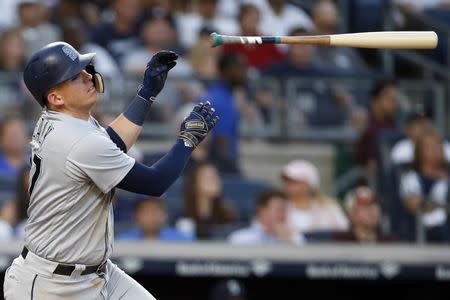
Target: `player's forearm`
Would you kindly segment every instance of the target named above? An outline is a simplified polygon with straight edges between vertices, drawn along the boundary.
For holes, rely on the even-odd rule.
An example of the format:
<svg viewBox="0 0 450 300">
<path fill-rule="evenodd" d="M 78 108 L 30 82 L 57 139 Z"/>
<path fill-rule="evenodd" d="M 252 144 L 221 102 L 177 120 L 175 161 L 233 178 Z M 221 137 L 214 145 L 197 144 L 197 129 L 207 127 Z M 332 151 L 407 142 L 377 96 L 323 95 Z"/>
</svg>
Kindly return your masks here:
<svg viewBox="0 0 450 300">
<path fill-rule="evenodd" d="M 117 186 L 117 187 L 131 192 L 155 196 L 161 196 L 175 181 L 181 174 L 193 150 L 193 148 L 185 146 L 183 140 L 178 140 L 177 142 L 168 153 L 152 166 L 148 167 L 138 162 L 136 162 L 132 169 L 128 173 Z"/>
<path fill-rule="evenodd" d="M 142 127 L 134 123 L 129 120 L 122 114 L 116 118 L 110 125 L 110 126 L 117 134 L 122 140 L 126 147 L 126 150 L 130 149 L 136 142 L 139 135 L 141 131 Z"/>
<path fill-rule="evenodd" d="M 148 100 L 143 98 L 138 95 L 136 95 L 130 103 L 124 112 L 111 123 L 110 127 L 118 134 L 125 144 L 127 149 L 129 149 L 135 144 L 138 137 L 141 131 L 144 122 L 148 113 L 153 102 L 153 97 Z"/>
</svg>

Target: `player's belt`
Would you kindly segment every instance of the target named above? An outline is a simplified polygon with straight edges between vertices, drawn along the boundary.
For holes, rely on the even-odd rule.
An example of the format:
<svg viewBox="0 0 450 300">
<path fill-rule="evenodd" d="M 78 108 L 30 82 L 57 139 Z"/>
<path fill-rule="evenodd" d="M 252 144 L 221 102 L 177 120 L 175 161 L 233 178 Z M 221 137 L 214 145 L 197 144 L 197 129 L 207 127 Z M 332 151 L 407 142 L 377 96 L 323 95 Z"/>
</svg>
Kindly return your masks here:
<svg viewBox="0 0 450 300">
<path fill-rule="evenodd" d="M 75 269 L 75 265 L 62 264 L 58 264 L 54 271 L 52 272 L 55 274 L 61 275 L 70 276 Z M 90 266 L 86 266 L 85 270 L 83 271 L 82 271 L 81 275 L 86 275 L 94 273 L 96 273 L 102 276 L 105 272 L 106 265 L 107 264 L 103 263 L 99 265 Z M 26 247 L 24 247 L 21 253 L 21 255 L 24 259 L 26 258 L 29 251 Z"/>
</svg>

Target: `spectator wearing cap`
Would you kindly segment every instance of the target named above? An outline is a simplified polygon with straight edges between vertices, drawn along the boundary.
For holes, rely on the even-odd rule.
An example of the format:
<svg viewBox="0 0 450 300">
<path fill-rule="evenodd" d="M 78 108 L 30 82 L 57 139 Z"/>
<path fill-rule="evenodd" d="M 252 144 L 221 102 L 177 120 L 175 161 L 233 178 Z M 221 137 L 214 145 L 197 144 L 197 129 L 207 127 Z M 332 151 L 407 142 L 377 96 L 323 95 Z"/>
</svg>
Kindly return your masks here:
<svg viewBox="0 0 450 300">
<path fill-rule="evenodd" d="M 346 231 L 349 227 L 348 221 L 338 202 L 320 192 L 320 180 L 317 168 L 310 162 L 303 160 L 294 160 L 282 168 L 281 176 L 284 184 L 284 188 L 289 200 L 288 217 L 288 223 L 291 228 L 300 233 L 311 233 L 341 231 Z"/>
<path fill-rule="evenodd" d="M 246 294 L 247 294 L 246 290 L 244 286 L 240 281 L 233 279 L 228 279 L 226 280 L 220 281 L 213 286 L 211 290 L 210 300 L 246 300 L 247 298 Z"/>
<path fill-rule="evenodd" d="M 417 111 L 411 111 L 407 116 L 405 124 L 405 131 L 406 137 L 395 144 L 391 151 L 391 160 L 393 164 L 397 165 L 401 165 L 410 164 L 414 159 L 414 144 L 418 137 L 425 131 L 432 129 L 432 123 L 428 116 L 421 112 Z M 445 160 L 450 161 L 450 143 L 446 141 L 443 142 Z"/>
<path fill-rule="evenodd" d="M 194 237 L 183 232 L 177 230 L 166 225 L 168 217 L 166 209 L 162 199 L 152 197 L 148 197 L 137 201 L 135 205 L 134 216 L 134 220 L 137 227 L 126 232 L 124 232 L 118 235 L 118 239 L 131 240 L 148 240 L 171 241 L 181 241 L 179 242 L 193 241 Z"/>
<path fill-rule="evenodd" d="M 238 230 L 232 233 L 229 238 L 230 242 L 235 245 L 252 245 L 275 244 L 283 243 L 296 245 L 300 245 L 304 243 L 304 238 L 302 234 L 294 231 L 287 226 L 287 197 L 283 191 L 272 189 L 262 192 L 258 197 L 256 207 L 256 214 L 254 222 L 250 227 Z"/>
<path fill-rule="evenodd" d="M 346 194 L 344 201 L 344 206 L 351 225 L 350 231 L 335 233 L 332 237 L 333 241 L 346 242 L 372 243 L 383 242 L 389 242 L 394 241 L 392 237 L 382 233 L 379 226 L 380 224 L 380 207 L 376 197 L 372 190 L 366 186 L 360 186 Z"/>
<path fill-rule="evenodd" d="M 378 171 L 376 156 L 377 142 L 379 135 L 386 131 L 394 131 L 396 124 L 396 117 L 398 106 L 398 89 L 395 81 L 384 80 L 376 83 L 370 93 L 370 101 L 369 105 L 370 111 L 369 121 L 367 126 L 362 133 L 356 145 L 356 159 L 359 165 L 364 167 L 374 175 Z"/>
</svg>

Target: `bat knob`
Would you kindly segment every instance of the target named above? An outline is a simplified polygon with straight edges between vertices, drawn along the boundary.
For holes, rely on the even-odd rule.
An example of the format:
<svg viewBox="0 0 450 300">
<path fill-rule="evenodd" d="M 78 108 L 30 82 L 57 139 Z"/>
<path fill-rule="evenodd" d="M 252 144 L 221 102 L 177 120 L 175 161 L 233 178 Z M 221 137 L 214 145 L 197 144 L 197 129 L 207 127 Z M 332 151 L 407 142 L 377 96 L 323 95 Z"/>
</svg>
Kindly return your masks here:
<svg viewBox="0 0 450 300">
<path fill-rule="evenodd" d="M 223 43 L 222 36 L 214 32 L 210 34 L 211 42 L 211 47 L 215 47 L 221 45 Z"/>
</svg>

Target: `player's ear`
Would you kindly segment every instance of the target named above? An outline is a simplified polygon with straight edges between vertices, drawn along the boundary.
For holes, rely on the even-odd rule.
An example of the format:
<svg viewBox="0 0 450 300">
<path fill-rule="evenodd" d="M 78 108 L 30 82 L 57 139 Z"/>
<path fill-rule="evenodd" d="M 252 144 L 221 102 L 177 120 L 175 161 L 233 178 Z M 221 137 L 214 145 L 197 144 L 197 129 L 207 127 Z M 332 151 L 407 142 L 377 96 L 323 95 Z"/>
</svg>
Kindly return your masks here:
<svg viewBox="0 0 450 300">
<path fill-rule="evenodd" d="M 46 97 L 47 101 L 47 106 L 51 106 L 49 105 L 56 106 L 60 106 L 64 104 L 64 100 L 56 90 L 51 90 L 47 93 Z"/>
</svg>

